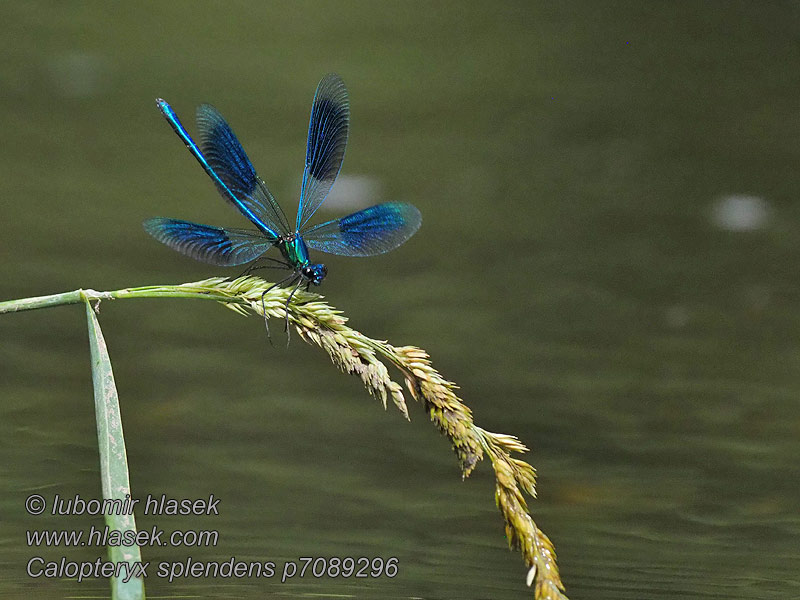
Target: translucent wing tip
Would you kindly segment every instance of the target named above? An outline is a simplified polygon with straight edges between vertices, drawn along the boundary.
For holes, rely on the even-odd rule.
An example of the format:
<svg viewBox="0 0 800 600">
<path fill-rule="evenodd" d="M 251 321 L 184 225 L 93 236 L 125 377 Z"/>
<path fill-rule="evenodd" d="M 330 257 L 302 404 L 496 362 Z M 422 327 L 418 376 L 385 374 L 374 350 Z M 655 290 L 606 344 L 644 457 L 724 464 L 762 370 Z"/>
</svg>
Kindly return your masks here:
<svg viewBox="0 0 800 600">
<path fill-rule="evenodd" d="M 349 109 L 349 96 L 348 91 L 343 79 L 336 73 L 328 73 L 320 80 L 315 93 L 313 111 L 319 101 L 332 101 L 339 105 L 345 109 Z M 349 113 L 347 116 L 349 121 Z"/>
<path fill-rule="evenodd" d="M 215 121 L 220 120 L 226 123 L 227 122 L 216 107 L 209 103 L 203 103 L 198 105 L 195 112 L 196 121 L 199 123 L 204 120 L 212 122 Z"/>
<path fill-rule="evenodd" d="M 159 217 L 144 220 L 142 224 L 145 231 L 158 240 L 161 241 L 163 236 L 165 226 L 170 220 L 170 219 Z"/>
<path fill-rule="evenodd" d="M 415 233 L 421 227 L 422 221 L 422 214 L 416 206 L 408 203 L 394 203 L 398 205 L 398 211 L 402 214 L 405 221 L 409 227 L 409 237 Z"/>
<path fill-rule="evenodd" d="M 398 202 L 388 202 L 377 206 L 384 209 L 387 227 L 396 230 L 397 234 L 396 241 L 397 245 L 402 244 L 412 236 L 420 229 L 422 222 L 422 215 L 418 208 L 410 203 Z"/>
<path fill-rule="evenodd" d="M 338 73 L 334 72 L 330 72 L 323 76 L 319 83 L 318 88 L 322 86 L 327 82 L 338 85 L 339 86 L 344 87 L 344 82 L 342 78 Z"/>
</svg>

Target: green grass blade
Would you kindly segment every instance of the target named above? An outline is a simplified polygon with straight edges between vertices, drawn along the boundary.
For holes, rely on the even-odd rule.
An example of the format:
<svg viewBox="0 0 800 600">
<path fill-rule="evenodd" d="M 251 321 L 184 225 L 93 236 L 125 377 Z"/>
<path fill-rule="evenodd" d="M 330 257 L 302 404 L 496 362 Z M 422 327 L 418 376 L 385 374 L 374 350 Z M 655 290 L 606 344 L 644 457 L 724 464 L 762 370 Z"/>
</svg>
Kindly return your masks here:
<svg viewBox="0 0 800 600">
<path fill-rule="evenodd" d="M 87 315 L 99 449 L 103 499 L 123 499 L 130 494 L 129 475 L 118 396 L 106 344 L 95 313 L 88 300 L 84 297 Z M 123 568 L 120 577 L 111 578 L 112 596 L 113 600 L 141 600 L 145 599 L 144 584 L 142 578 L 132 577 L 125 581 L 124 574 L 134 572 L 131 568 L 127 569 Z M 125 562 L 131 564 L 142 561 L 139 546 L 130 546 L 108 547 L 109 559 L 115 563 Z M 127 515 L 105 514 L 105 521 L 110 530 L 127 531 L 136 529 L 133 514 Z"/>
</svg>

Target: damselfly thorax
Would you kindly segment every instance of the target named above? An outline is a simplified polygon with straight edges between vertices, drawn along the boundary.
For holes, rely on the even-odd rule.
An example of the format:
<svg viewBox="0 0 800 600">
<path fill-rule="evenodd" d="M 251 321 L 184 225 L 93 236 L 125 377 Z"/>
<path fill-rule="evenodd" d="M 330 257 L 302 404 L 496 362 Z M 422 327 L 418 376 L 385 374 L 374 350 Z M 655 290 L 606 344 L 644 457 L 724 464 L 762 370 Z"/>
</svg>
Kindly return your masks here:
<svg viewBox="0 0 800 600">
<path fill-rule="evenodd" d="M 293 233 L 283 236 L 281 236 L 276 244 L 288 265 L 292 269 L 305 280 L 315 285 L 320 285 L 327 273 L 327 269 L 324 264 L 312 264 L 310 260 L 307 245 L 299 234 Z"/>
</svg>

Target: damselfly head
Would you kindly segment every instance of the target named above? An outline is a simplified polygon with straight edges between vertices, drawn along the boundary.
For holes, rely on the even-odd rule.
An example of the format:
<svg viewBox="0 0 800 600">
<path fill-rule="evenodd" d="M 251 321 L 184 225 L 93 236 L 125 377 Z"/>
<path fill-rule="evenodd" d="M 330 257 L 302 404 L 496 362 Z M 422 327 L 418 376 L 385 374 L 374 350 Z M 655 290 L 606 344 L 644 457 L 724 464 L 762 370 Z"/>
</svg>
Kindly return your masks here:
<svg viewBox="0 0 800 600">
<path fill-rule="evenodd" d="M 324 264 L 311 264 L 304 266 L 301 270 L 301 276 L 315 285 L 320 285 L 327 274 L 327 269 Z"/>
</svg>

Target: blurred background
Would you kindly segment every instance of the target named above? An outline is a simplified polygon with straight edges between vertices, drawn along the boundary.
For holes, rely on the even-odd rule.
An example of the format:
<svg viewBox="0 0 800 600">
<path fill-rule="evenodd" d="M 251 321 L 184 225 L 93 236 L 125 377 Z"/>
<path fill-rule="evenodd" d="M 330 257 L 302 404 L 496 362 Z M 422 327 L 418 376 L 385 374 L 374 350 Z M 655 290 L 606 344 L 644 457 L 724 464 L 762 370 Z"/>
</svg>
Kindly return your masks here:
<svg viewBox="0 0 800 600">
<path fill-rule="evenodd" d="M 379 201 L 410 201 L 423 212 L 423 227 L 407 244 L 384 256 L 360 260 L 314 254 L 330 271 L 320 291 L 366 335 L 426 348 L 444 376 L 458 383 L 480 427 L 521 437 L 539 474 L 539 498 L 530 504 L 533 516 L 555 545 L 570 598 L 785 598 L 800 595 L 800 246 L 798 77 L 800 8 L 796 2 L 747 3 L 350 2 L 3 3 L 0 63 L 0 298 L 11 299 L 91 287 L 98 290 L 184 282 L 240 272 L 196 263 L 155 242 L 140 227 L 145 217 L 165 216 L 234 227 L 247 226 L 218 193 L 154 107 L 158 95 L 169 100 L 192 133 L 195 105 L 214 102 L 234 128 L 260 174 L 290 216 L 296 210 L 311 100 L 318 80 L 330 70 L 340 73 L 351 91 L 351 135 L 339 185 L 317 216 L 317 223 Z M 259 318 L 243 318 L 208 301 L 146 300 L 103 304 L 100 316 L 117 378 L 135 496 L 220 497 L 220 517 L 137 517 L 139 527 L 219 529 L 216 548 L 143 548 L 144 560 L 287 560 L 303 556 L 397 556 L 401 567 L 396 579 L 330 580 L 147 580 L 148 596 L 163 598 L 517 598 L 529 596 L 521 558 L 507 550 L 487 462 L 462 483 L 454 455 L 418 406 L 411 406 L 412 424 L 368 396 L 357 379 L 340 375 L 320 351 L 294 339 L 289 349 L 269 347 Z M 99 497 L 100 487 L 85 317 L 79 305 L 0 317 L 0 512 L 0 597 L 107 597 L 107 581 L 30 580 L 24 566 L 32 555 L 90 561 L 106 553 L 96 548 L 27 548 L 24 531 L 34 527 L 86 529 L 101 519 L 27 516 L 22 505 L 27 494 Z"/>
</svg>

